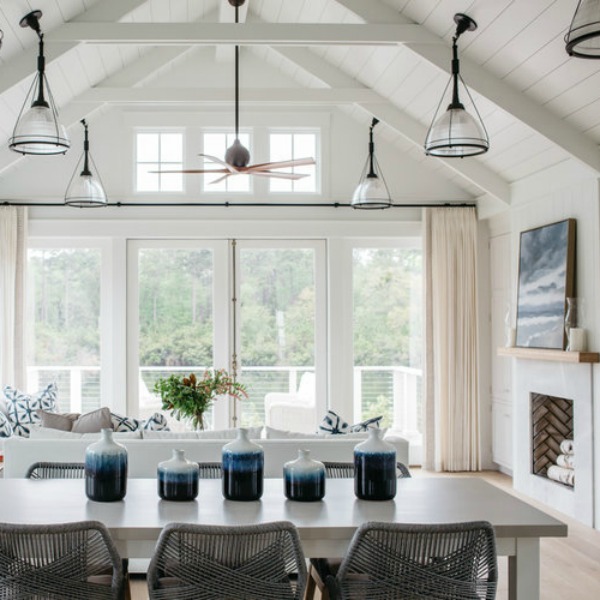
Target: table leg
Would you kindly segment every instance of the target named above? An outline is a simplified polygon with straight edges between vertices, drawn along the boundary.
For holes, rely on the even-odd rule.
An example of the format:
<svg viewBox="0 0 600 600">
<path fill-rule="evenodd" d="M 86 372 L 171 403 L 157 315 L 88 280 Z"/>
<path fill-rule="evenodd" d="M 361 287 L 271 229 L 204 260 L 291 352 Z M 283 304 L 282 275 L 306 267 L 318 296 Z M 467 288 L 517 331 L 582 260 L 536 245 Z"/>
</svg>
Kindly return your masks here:
<svg viewBox="0 0 600 600">
<path fill-rule="evenodd" d="M 516 538 L 516 554 L 508 557 L 509 600 L 539 600 L 540 596 L 540 542 L 539 538 Z"/>
</svg>

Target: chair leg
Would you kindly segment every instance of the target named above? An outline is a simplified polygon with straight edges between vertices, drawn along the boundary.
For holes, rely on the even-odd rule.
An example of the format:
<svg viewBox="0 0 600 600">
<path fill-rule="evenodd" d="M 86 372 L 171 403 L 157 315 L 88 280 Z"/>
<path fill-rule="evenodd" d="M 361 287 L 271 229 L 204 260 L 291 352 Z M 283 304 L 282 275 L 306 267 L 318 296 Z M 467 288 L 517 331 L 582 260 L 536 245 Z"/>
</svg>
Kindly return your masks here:
<svg viewBox="0 0 600 600">
<path fill-rule="evenodd" d="M 322 580 L 316 568 L 310 563 L 308 571 L 306 591 L 305 593 L 304 600 L 329 600 L 330 598 L 326 584 Z M 318 591 L 318 595 L 315 593 Z"/>
</svg>

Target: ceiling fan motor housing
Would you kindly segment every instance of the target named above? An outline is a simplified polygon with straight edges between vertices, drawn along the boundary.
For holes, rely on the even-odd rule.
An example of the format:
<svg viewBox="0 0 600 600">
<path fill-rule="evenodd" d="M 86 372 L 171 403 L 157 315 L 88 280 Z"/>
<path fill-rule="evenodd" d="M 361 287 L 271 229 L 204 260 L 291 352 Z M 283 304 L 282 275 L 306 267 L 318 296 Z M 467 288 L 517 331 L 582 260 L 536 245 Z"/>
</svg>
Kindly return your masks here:
<svg viewBox="0 0 600 600">
<path fill-rule="evenodd" d="M 225 157 L 225 162 L 237 168 L 242 168 L 248 166 L 250 159 L 250 153 L 241 143 L 237 138 L 230 147 L 226 150 Z"/>
</svg>

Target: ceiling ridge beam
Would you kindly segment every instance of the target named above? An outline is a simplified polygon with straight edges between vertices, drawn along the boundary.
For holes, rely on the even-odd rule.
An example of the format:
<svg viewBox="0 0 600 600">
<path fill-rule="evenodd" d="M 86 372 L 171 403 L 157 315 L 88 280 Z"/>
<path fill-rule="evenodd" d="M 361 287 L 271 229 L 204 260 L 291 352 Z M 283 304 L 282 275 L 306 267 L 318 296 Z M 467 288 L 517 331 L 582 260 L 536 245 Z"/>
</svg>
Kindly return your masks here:
<svg viewBox="0 0 600 600">
<path fill-rule="evenodd" d="M 45 39 L 48 44 L 59 42 L 99 44 L 174 45 L 322 45 L 388 45 L 393 46 L 410 43 L 444 44 L 441 40 L 417 24 L 356 24 L 252 23 L 237 24 L 225 23 L 70 23 L 65 24 L 45 35 Z"/>
<path fill-rule="evenodd" d="M 32 76 L 36 69 L 38 49 L 36 43 L 17 55 L 0 68 L 0 94 L 19 84 L 28 77 Z M 105 0 L 99 2 L 73 19 L 73 21 L 84 22 L 101 17 L 104 20 L 118 20 L 139 6 L 144 4 L 147 0 Z M 50 63 L 77 46 L 78 42 L 71 42 L 60 44 L 53 44 L 51 48 L 46 48 L 46 62 Z M 53 33 L 58 32 L 68 24 L 64 24 L 45 34 L 45 38 Z"/>
<path fill-rule="evenodd" d="M 428 159 L 439 161 L 446 168 L 480 189 L 496 198 L 506 205 L 510 204 L 511 193 L 509 183 L 480 161 L 472 160 L 442 159 L 432 157 Z M 388 99 L 374 92 L 377 96 L 377 102 L 363 102 L 356 103 L 364 109 L 370 112 L 397 132 L 409 142 L 422 149 L 427 131 L 426 127 L 397 107 Z M 326 84 L 333 87 L 342 85 L 347 89 L 354 85 L 360 84 L 353 78 L 335 68 L 321 57 L 307 49 L 277 47 L 273 49 Z"/>
<path fill-rule="evenodd" d="M 469 87 L 503 110 L 512 115 L 519 121 L 561 148 L 577 160 L 596 173 L 600 173 L 600 150 L 597 144 L 574 126 L 568 123 L 546 108 L 491 73 L 468 58 L 461 57 L 461 71 Z M 398 13 L 394 17 L 380 0 L 371 0 L 365 3 L 358 0 L 335 0 L 339 4 L 344 6 L 369 24 L 375 18 L 374 13 L 378 10 L 386 11 L 390 23 L 407 23 L 406 17 Z M 406 47 L 418 56 L 449 74 L 451 70 L 451 54 L 449 46 L 442 47 L 431 44 L 406 43 Z M 423 26 L 418 26 L 427 31 Z"/>
</svg>

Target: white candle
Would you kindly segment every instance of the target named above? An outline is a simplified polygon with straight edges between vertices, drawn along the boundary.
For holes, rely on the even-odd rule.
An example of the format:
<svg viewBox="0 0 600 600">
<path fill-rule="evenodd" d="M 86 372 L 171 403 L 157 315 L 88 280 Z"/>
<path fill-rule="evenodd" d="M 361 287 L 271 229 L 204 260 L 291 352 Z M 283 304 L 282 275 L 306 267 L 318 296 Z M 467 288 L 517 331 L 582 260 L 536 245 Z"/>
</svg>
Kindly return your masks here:
<svg viewBox="0 0 600 600">
<path fill-rule="evenodd" d="M 570 328 L 569 333 L 569 351 L 582 352 L 586 350 L 586 330 L 582 328 Z"/>
<path fill-rule="evenodd" d="M 512 327 L 511 327 L 507 329 L 506 336 L 506 347 L 514 347 L 516 344 L 516 328 Z"/>
</svg>

